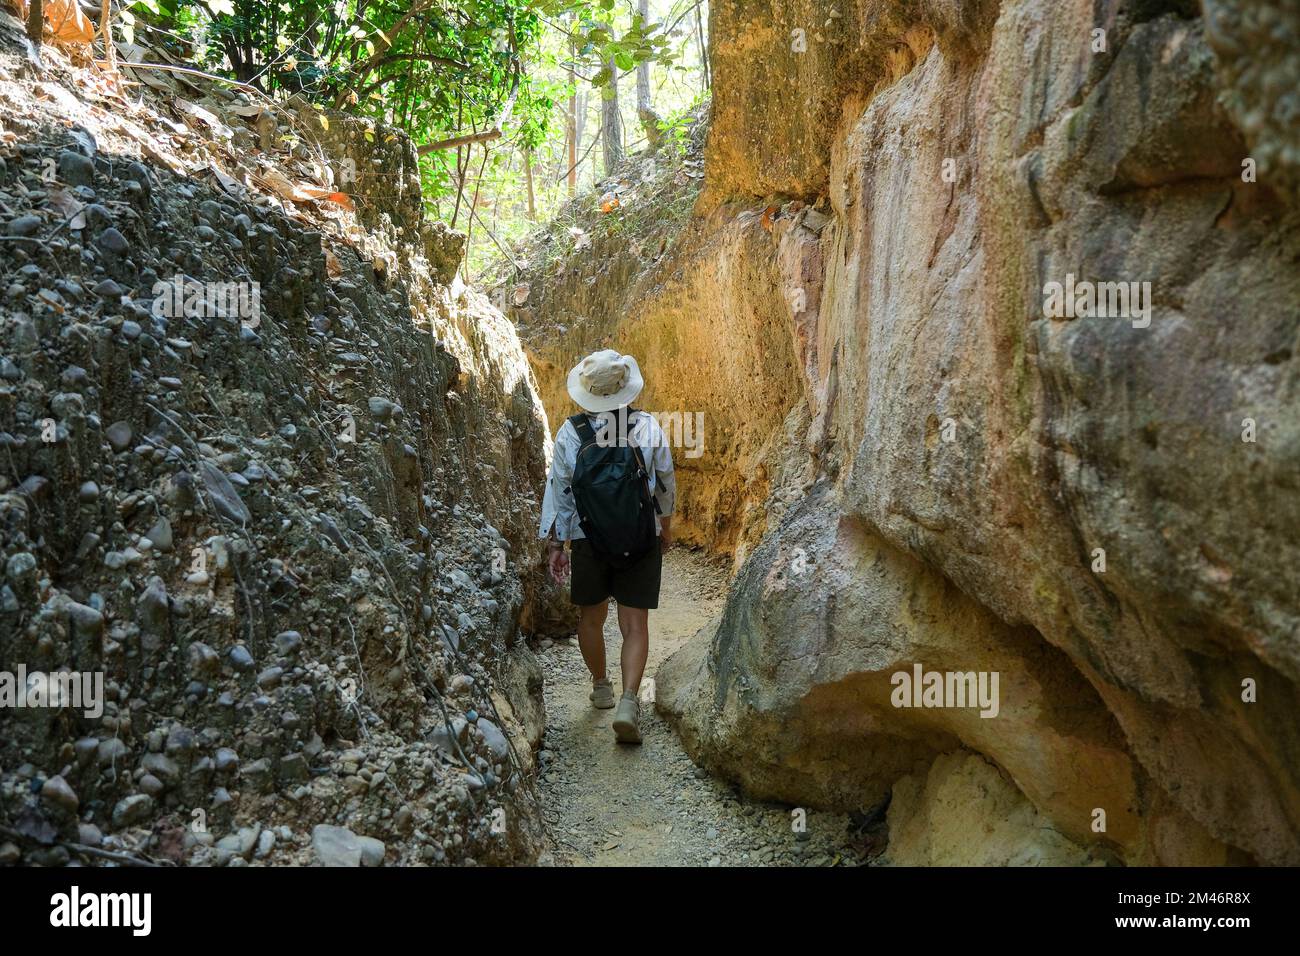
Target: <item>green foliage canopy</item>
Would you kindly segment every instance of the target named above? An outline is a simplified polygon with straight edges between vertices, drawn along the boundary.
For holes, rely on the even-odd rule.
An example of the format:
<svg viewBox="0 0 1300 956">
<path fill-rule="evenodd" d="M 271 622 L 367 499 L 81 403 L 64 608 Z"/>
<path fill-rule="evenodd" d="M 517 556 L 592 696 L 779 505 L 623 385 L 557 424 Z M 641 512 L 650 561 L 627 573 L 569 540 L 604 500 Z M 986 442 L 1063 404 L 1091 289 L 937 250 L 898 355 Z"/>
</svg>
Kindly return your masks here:
<svg viewBox="0 0 1300 956">
<path fill-rule="evenodd" d="M 626 73 L 643 61 L 672 57 L 663 25 L 646 25 L 634 14 L 630 27 L 619 31 L 615 0 L 197 0 L 139 0 L 129 6 L 143 20 L 186 48 L 181 51 L 207 70 L 225 74 L 268 93 L 299 94 L 314 103 L 368 115 L 408 131 L 418 143 L 431 143 L 492 129 L 508 111 L 516 144 L 531 150 L 547 137 L 556 119 L 555 103 L 569 91 L 563 85 L 530 76 L 529 65 L 556 63 L 556 55 L 541 42 L 547 30 L 565 37 L 565 68 L 576 82 L 608 88 L 615 69 Z M 425 173 L 426 186 L 434 197 L 450 188 L 459 154 L 433 152 Z M 139 27 L 129 9 L 122 18 L 129 31 Z"/>
</svg>

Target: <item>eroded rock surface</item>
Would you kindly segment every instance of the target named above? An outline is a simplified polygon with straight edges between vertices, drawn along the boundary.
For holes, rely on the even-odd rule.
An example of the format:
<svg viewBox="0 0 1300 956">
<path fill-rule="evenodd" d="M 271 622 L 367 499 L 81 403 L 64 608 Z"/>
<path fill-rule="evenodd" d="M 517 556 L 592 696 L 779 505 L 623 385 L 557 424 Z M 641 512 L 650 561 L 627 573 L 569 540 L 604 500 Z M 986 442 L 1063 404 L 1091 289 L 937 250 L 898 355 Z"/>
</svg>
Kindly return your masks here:
<svg viewBox="0 0 1300 956">
<path fill-rule="evenodd" d="M 870 808 L 893 795 L 898 861 L 1300 862 L 1300 591 L 1293 571 L 1300 534 L 1297 336 L 1300 331 L 1300 216 L 1294 204 L 1300 7 L 1239 4 L 1028 2 L 959 4 L 791 0 L 761 7 L 723 0 L 710 6 L 715 90 L 702 193 L 690 223 L 598 340 L 639 355 L 654 399 L 705 411 L 708 452 L 679 492 L 695 540 L 735 553 L 739 574 L 720 624 L 660 669 L 658 698 L 699 760 L 762 793 L 799 803 Z M 1001 713 L 893 707 L 890 676 L 918 664 L 935 671 L 999 671 Z M 991 797 L 990 810 L 1022 820 L 988 846 L 946 847 L 964 793 L 990 770 L 1026 802 Z M 1050 283 L 1139 283 L 1125 314 L 1047 314 Z M 1039 817 L 1054 831 L 1050 844 L 1035 844 Z M 708 504 L 725 487 L 725 508 Z"/>
</svg>

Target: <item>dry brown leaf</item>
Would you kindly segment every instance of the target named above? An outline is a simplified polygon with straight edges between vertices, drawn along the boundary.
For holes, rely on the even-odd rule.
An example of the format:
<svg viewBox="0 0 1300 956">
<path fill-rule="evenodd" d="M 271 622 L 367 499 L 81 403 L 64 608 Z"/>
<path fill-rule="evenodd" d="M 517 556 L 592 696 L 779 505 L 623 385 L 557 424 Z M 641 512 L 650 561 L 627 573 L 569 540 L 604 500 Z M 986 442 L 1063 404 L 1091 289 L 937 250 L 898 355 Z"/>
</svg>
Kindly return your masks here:
<svg viewBox="0 0 1300 956">
<path fill-rule="evenodd" d="M 580 251 L 591 246 L 591 238 L 586 232 L 579 228 L 570 226 L 569 231 L 574 240 L 573 251 Z"/>
<path fill-rule="evenodd" d="M 225 192 L 237 198 L 242 198 L 245 192 L 245 187 L 237 180 L 227 174 L 214 164 L 211 164 L 209 168 Z"/>
<path fill-rule="evenodd" d="M 268 166 L 253 174 L 254 181 L 271 190 L 283 198 L 295 201 L 302 201 L 312 198 L 302 191 L 302 186 L 291 181 L 274 167 Z"/>
<path fill-rule="evenodd" d="M 50 206 L 66 219 L 71 230 L 81 230 L 86 228 L 87 222 L 84 212 L 85 204 L 74 197 L 67 190 L 59 189 L 50 190 L 47 200 Z"/>
<path fill-rule="evenodd" d="M 159 149 L 147 140 L 143 140 L 140 145 L 142 150 L 149 159 L 167 166 L 173 172 L 179 175 L 187 174 L 187 167 L 175 156 Z"/>
<path fill-rule="evenodd" d="M 173 103 L 181 112 L 200 121 L 219 138 L 229 140 L 233 135 L 231 129 L 214 114 L 201 106 L 184 99 L 176 98 Z"/>
<path fill-rule="evenodd" d="M 327 188 L 309 185 L 303 182 L 290 180 L 274 167 L 267 166 L 254 175 L 254 180 L 275 192 L 282 197 L 295 202 L 326 200 L 340 205 L 348 209 L 353 209 L 352 199 L 346 194 Z"/>
<path fill-rule="evenodd" d="M 146 85 L 156 90 L 167 94 L 174 95 L 179 87 L 165 75 L 148 70 L 142 70 L 131 73 Z"/>
<path fill-rule="evenodd" d="M 90 20 L 80 9 L 75 0 L 46 0 L 42 9 L 43 15 L 53 34 L 55 41 L 65 44 L 88 44 L 93 42 L 95 34 L 94 28 Z"/>
<path fill-rule="evenodd" d="M 350 197 L 345 193 L 317 187 L 300 184 L 299 188 L 310 199 L 323 199 L 338 204 L 349 210 L 354 209 L 354 205 Z"/>
<path fill-rule="evenodd" d="M 327 248 L 325 248 L 325 255 L 327 275 L 331 278 L 337 278 L 341 276 L 343 271 L 341 264 L 336 254 Z"/>
</svg>

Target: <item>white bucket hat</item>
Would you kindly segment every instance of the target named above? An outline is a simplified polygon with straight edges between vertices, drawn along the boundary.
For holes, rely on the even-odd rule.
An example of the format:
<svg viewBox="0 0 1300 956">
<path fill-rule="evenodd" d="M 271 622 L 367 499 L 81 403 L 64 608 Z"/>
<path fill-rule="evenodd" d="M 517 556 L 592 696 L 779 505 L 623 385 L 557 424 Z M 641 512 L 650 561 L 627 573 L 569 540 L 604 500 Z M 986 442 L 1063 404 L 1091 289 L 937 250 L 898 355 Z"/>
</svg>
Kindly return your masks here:
<svg viewBox="0 0 1300 956">
<path fill-rule="evenodd" d="M 630 355 L 622 355 L 616 351 L 607 349 L 593 353 L 577 364 L 568 375 L 567 388 L 571 397 L 579 406 L 593 413 L 612 411 L 631 403 L 642 390 L 644 382 L 636 359 Z"/>
</svg>

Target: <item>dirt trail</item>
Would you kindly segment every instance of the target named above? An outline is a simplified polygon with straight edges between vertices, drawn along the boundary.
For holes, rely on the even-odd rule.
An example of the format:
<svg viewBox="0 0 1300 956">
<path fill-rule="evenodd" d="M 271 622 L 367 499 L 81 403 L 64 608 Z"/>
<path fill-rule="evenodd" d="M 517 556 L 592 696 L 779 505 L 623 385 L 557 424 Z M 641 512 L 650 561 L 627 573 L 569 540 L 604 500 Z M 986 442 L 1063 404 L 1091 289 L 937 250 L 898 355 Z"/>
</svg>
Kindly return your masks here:
<svg viewBox="0 0 1300 956">
<path fill-rule="evenodd" d="M 642 703 L 642 746 L 617 746 L 611 727 L 613 710 L 594 710 L 588 700 L 590 681 L 575 638 L 554 643 L 542 652 L 548 722 L 541 757 L 543 810 L 553 842 L 553 858 L 559 865 L 854 865 L 863 858 L 863 841 L 852 838 L 851 821 L 841 815 L 808 813 L 808 833 L 793 833 L 790 807 L 741 799 L 730 784 L 713 779 L 690 763 L 674 733 L 649 703 Z M 660 663 L 721 613 L 726 594 L 727 572 L 703 557 L 678 549 L 665 557 L 660 607 L 650 615 L 650 652 L 646 676 L 653 677 Z M 620 642 L 615 607 L 611 607 L 605 630 L 609 674 L 617 687 Z"/>
</svg>

